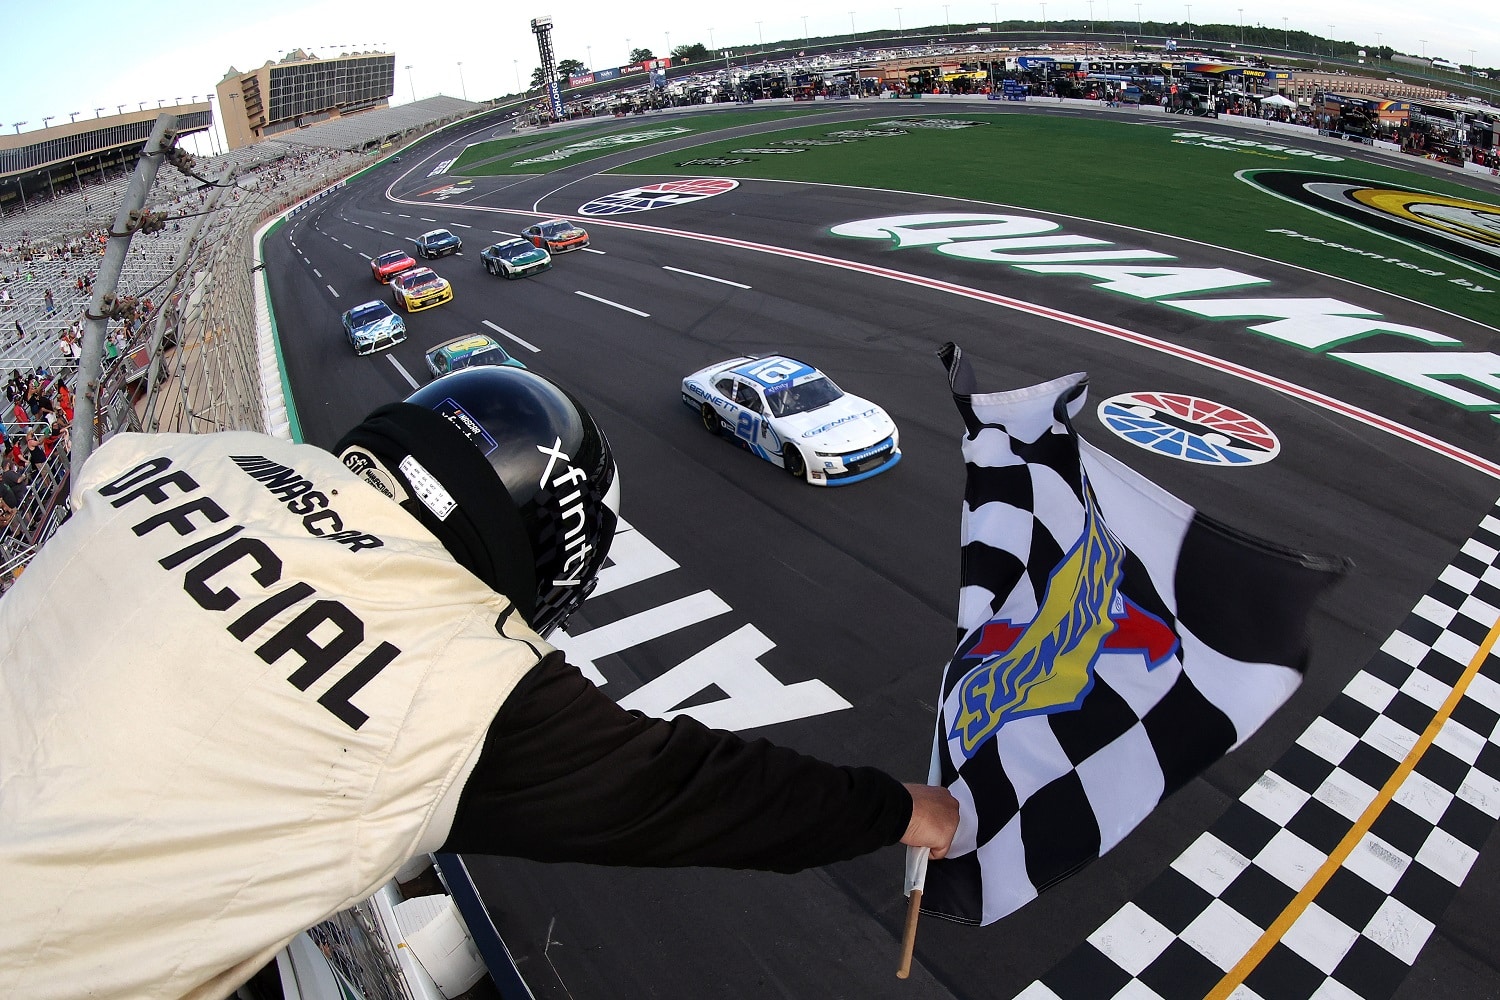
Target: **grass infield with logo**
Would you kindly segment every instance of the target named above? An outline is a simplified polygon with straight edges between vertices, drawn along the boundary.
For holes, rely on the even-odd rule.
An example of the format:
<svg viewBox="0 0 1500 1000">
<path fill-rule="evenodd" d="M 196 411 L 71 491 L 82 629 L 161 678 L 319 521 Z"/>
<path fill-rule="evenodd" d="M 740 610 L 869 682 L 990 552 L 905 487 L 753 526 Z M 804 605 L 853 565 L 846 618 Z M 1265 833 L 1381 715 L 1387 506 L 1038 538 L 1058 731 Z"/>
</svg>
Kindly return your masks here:
<svg viewBox="0 0 1500 1000">
<path fill-rule="evenodd" d="M 467 147 L 448 169 L 449 175 L 478 176 L 545 173 L 558 167 L 585 161 L 636 145 L 643 146 L 666 139 L 809 114 L 813 112 L 788 109 L 706 115 L 677 115 L 621 120 L 619 128 L 601 133 L 580 133 L 574 130 L 532 133 L 481 142 Z M 638 135 L 645 137 L 636 142 L 631 137 Z M 614 119 L 598 119 L 601 124 Z"/>
<path fill-rule="evenodd" d="M 1236 176 L 1239 171 L 1264 169 L 1308 171 L 1403 187 L 1483 203 L 1500 216 L 1500 194 L 1342 156 L 1343 148 L 1300 136 L 1251 131 L 1210 139 L 1186 122 L 1097 121 L 1059 115 L 975 112 L 928 116 L 892 114 L 889 118 L 788 129 L 640 159 L 613 172 L 658 175 L 694 175 L 834 183 L 947 196 L 1121 224 L 1243 251 L 1346 279 L 1500 327 L 1500 272 L 1459 265 L 1406 242 L 1361 229 L 1263 191 Z M 880 123 L 906 120 L 977 122 L 973 127 L 882 127 Z"/>
</svg>

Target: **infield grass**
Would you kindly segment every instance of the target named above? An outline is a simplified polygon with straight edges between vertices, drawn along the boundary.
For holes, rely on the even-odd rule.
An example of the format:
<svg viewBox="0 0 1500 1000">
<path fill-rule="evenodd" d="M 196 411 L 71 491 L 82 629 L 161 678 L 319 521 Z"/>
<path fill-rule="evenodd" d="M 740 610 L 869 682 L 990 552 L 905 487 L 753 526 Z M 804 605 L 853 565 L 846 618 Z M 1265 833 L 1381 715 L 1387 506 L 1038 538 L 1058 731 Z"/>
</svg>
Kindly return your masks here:
<svg viewBox="0 0 1500 1000">
<path fill-rule="evenodd" d="M 972 112 L 917 115 L 904 106 L 879 122 L 918 118 L 981 122 L 970 128 L 878 128 L 869 122 L 795 128 L 644 158 L 612 172 L 633 174 L 718 176 L 821 182 L 947 196 L 1116 223 L 1248 252 L 1357 282 L 1500 327 L 1500 275 L 1492 279 L 1398 241 L 1367 232 L 1266 194 L 1236 178 L 1234 172 L 1255 167 L 1312 170 L 1415 188 L 1500 205 L 1500 192 L 1488 194 L 1442 179 L 1340 156 L 1340 147 L 1299 137 L 1247 130 L 1233 136 L 1339 158 L 1323 160 L 1249 146 L 1222 145 L 1206 148 L 1173 136 L 1194 130 L 1192 120 L 1138 123 L 1081 119 L 1070 115 Z M 772 155 L 741 152 L 798 140 L 824 140 L 863 130 L 890 134 L 856 137 L 830 145 L 788 146 L 802 152 Z M 1436 276 L 1275 232 L 1285 229 L 1443 273 Z M 743 161 L 715 167 L 687 162 L 711 158 Z M 1495 291 L 1478 292 L 1453 282 L 1460 277 Z"/>
<path fill-rule="evenodd" d="M 462 176 L 481 176 L 541 173 L 616 152 L 633 145 L 645 146 L 651 143 L 706 132 L 815 113 L 803 108 L 749 112 L 717 112 L 712 114 L 659 116 L 618 120 L 619 127 L 605 132 L 581 134 L 573 129 L 548 133 L 532 133 L 481 142 L 467 147 L 446 172 Z M 615 120 L 600 118 L 598 124 Z"/>
</svg>

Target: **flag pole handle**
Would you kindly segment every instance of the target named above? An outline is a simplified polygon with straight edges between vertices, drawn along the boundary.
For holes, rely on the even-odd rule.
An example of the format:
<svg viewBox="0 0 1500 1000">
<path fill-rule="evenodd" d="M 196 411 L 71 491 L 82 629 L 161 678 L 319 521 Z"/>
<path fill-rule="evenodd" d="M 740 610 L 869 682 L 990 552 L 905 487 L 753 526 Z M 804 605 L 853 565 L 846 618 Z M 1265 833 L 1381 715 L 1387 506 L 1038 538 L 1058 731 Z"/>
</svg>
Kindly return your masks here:
<svg viewBox="0 0 1500 1000">
<path fill-rule="evenodd" d="M 913 889 L 909 895 L 909 901 L 902 944 L 900 963 L 896 974 L 898 979 L 905 979 L 909 977 L 915 942 L 917 923 L 919 917 L 922 889 Z"/>
</svg>

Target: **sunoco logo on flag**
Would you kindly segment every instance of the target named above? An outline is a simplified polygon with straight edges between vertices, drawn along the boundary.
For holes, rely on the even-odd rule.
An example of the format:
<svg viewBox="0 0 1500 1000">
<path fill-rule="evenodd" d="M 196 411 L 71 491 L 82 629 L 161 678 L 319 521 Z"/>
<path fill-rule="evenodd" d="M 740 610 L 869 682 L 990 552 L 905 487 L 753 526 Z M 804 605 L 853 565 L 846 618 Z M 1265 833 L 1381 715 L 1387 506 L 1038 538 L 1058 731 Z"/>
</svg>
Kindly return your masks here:
<svg viewBox="0 0 1500 1000">
<path fill-rule="evenodd" d="M 1071 423 L 1085 405 L 1086 376 L 1079 374 L 1011 392 L 980 393 L 958 347 L 950 344 L 941 352 L 967 433 L 963 442 L 966 470 L 957 648 L 942 680 L 933 772 L 960 802 L 961 822 L 948 856 L 928 867 L 922 909 L 963 922 L 988 923 L 1013 911 L 1119 842 L 1165 797 L 1248 737 L 1299 685 L 1307 656 L 1307 623 L 1315 600 L 1346 568 L 1342 560 L 1294 552 L 1220 525 L 1080 438 Z"/>
</svg>

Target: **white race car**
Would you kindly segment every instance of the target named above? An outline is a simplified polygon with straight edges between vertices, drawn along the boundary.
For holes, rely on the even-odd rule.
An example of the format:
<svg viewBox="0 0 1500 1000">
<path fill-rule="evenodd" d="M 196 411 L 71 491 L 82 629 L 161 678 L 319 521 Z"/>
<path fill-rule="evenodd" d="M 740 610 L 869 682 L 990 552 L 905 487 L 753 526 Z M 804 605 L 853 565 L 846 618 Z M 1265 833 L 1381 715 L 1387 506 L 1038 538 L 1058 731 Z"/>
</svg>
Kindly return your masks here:
<svg viewBox="0 0 1500 1000">
<path fill-rule="evenodd" d="M 758 456 L 815 485 L 843 485 L 869 478 L 895 466 L 901 457 L 898 429 L 885 411 L 873 402 L 843 392 L 821 371 L 800 361 L 779 355 L 734 358 L 705 368 L 684 378 L 681 390 L 683 403 L 698 411 L 704 427 L 711 433 L 728 435 Z"/>
</svg>

